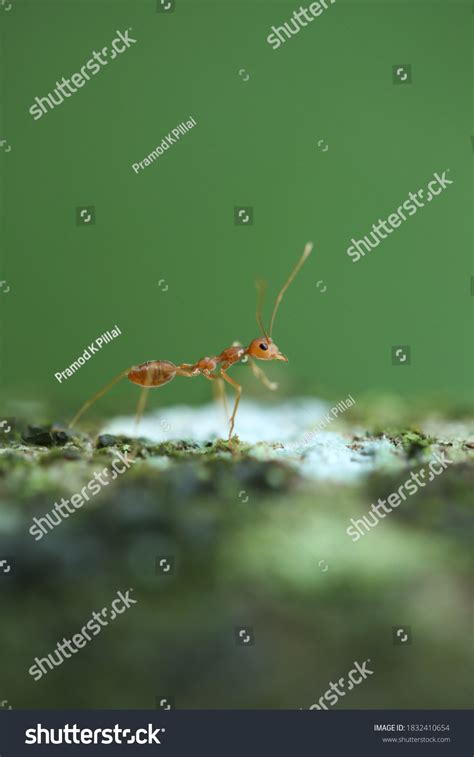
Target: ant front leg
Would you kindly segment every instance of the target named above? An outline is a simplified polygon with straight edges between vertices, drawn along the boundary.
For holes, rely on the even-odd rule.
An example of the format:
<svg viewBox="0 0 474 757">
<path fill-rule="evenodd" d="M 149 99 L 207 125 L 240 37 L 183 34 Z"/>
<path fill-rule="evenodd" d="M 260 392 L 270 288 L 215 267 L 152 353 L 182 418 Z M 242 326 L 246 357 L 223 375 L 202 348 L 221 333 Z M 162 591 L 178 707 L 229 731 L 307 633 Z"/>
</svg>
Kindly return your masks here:
<svg viewBox="0 0 474 757">
<path fill-rule="evenodd" d="M 270 381 L 262 369 L 249 357 L 250 366 L 253 373 L 255 377 L 259 380 L 269 389 L 273 391 L 278 388 L 278 383 Z"/>
<path fill-rule="evenodd" d="M 230 420 L 230 424 L 229 435 L 228 440 L 231 441 L 232 435 L 234 428 L 235 422 L 235 418 L 242 392 L 242 388 L 239 384 L 226 374 L 222 368 L 220 372 L 221 377 L 232 386 L 236 391 L 236 397 L 233 411 Z"/>
</svg>

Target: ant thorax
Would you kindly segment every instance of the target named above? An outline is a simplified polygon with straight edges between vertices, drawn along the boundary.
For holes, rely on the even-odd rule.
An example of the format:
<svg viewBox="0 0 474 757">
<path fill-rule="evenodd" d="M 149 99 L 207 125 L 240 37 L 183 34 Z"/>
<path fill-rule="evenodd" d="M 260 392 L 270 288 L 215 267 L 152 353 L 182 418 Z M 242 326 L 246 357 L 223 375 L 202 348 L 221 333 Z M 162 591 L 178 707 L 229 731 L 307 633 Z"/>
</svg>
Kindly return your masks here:
<svg viewBox="0 0 474 757">
<path fill-rule="evenodd" d="M 216 361 L 223 364 L 222 367 L 224 370 L 229 366 L 234 364 L 238 362 L 243 358 L 245 354 L 245 350 L 243 346 L 239 343 L 234 342 L 232 346 L 222 351 L 221 354 L 216 357 Z"/>
<path fill-rule="evenodd" d="M 216 358 L 205 357 L 197 362 L 194 367 L 199 371 L 204 372 L 211 372 L 215 370 L 217 366 L 217 362 Z"/>
</svg>

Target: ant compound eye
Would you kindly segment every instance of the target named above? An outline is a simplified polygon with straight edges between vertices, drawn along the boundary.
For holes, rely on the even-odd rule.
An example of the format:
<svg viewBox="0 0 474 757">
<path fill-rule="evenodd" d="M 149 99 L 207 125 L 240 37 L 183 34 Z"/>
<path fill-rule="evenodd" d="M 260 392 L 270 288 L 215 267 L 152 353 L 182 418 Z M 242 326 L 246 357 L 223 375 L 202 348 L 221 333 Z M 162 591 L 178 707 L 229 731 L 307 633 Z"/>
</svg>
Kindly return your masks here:
<svg viewBox="0 0 474 757">
<path fill-rule="evenodd" d="M 267 351 L 268 349 L 268 345 L 266 343 L 262 343 L 258 346 L 264 351 Z"/>
</svg>

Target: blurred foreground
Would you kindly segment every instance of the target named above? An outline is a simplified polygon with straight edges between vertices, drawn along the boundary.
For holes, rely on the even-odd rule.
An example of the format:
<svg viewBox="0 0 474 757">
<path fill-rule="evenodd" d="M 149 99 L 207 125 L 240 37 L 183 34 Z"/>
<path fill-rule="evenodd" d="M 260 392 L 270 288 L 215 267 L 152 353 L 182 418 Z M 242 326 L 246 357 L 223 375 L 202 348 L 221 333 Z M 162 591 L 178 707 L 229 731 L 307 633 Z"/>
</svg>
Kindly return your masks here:
<svg viewBox="0 0 474 757">
<path fill-rule="evenodd" d="M 2 612 L 1 697 L 17 708 L 152 708 L 163 699 L 177 708 L 308 708 L 357 661 L 370 659 L 373 675 L 338 700 L 338 708 L 468 708 L 472 700 L 469 581 L 471 572 L 473 443 L 465 419 L 427 418 L 414 427 L 377 429 L 370 419 L 332 421 L 324 431 L 307 435 L 328 411 L 322 402 L 303 400 L 273 407 L 243 404 L 235 427 L 245 441 L 225 442 L 225 418 L 212 408 L 170 408 L 143 421 L 139 443 L 117 433 L 132 434 L 131 419 L 115 419 L 98 438 L 56 427 L 30 427 L 16 420 L 0 448 L 0 557 L 14 558 L 14 570 L 0 576 Z M 117 592 L 131 589 L 137 602 L 71 658 L 36 682 L 27 672 L 36 657 L 45 658 L 63 638 L 78 633 L 94 612 L 110 604 Z M 427 466 L 436 453 L 453 462 L 354 543 L 346 531 L 351 519 L 361 519 L 378 499 L 396 491 L 412 472 Z M 35 518 L 44 517 L 62 497 L 69 499 L 116 459 L 118 452 L 136 461 L 37 541 L 29 532 Z"/>
</svg>

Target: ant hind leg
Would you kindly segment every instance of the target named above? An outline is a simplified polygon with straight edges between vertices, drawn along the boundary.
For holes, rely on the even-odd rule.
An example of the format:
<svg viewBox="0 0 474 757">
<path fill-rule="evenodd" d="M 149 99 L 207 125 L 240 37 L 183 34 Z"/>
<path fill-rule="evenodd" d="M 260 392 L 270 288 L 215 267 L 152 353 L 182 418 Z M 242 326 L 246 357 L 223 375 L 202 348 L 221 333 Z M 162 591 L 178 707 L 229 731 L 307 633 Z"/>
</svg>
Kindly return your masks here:
<svg viewBox="0 0 474 757">
<path fill-rule="evenodd" d="M 151 364 L 146 370 L 145 380 L 142 386 L 135 415 L 135 436 L 138 437 L 138 428 L 143 415 L 148 397 L 148 393 L 153 382 L 154 369 Z"/>
<path fill-rule="evenodd" d="M 139 427 L 145 408 L 152 381 L 153 373 L 153 369 L 150 367 L 147 371 L 144 385 L 143 383 L 138 402 L 135 416 L 134 427 L 135 444 L 133 452 L 134 457 L 138 448 L 138 435 Z"/>
<path fill-rule="evenodd" d="M 140 393 L 139 401 L 138 401 L 134 424 L 134 436 L 138 437 L 139 426 L 143 415 L 148 397 L 149 388 L 144 386 Z"/>
<path fill-rule="evenodd" d="M 86 410 L 100 398 L 104 395 L 120 380 L 126 376 L 129 373 L 130 369 L 129 367 L 127 370 L 123 371 L 111 381 L 103 388 L 86 401 L 82 406 L 68 425 L 73 428 Z"/>
</svg>

